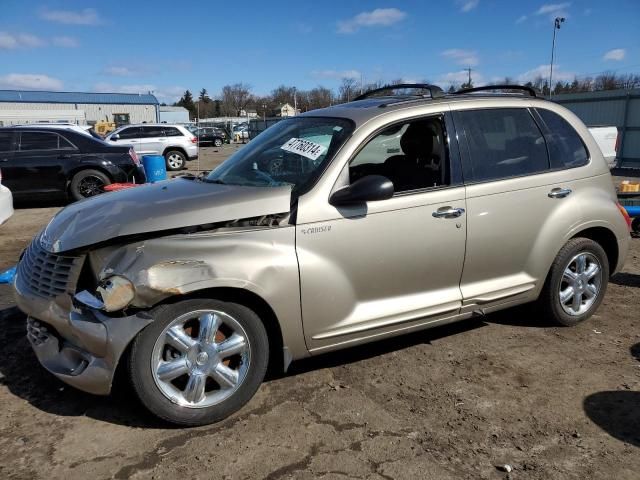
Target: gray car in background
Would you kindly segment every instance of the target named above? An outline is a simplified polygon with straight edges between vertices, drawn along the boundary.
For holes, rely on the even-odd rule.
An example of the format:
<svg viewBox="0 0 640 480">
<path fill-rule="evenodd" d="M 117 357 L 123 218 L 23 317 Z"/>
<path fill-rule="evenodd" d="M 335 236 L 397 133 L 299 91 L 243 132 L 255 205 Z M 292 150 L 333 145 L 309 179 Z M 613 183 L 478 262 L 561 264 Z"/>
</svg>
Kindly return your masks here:
<svg viewBox="0 0 640 480">
<path fill-rule="evenodd" d="M 489 88 L 446 94 L 436 87 L 423 86 L 421 95 L 383 93 L 283 120 L 263 132 L 205 178 L 180 178 L 98 197 L 69 206 L 56 215 L 22 255 L 14 284 L 17 304 L 28 316 L 28 338 L 42 366 L 67 383 L 94 394 L 109 394 L 117 366 L 122 364 L 137 396 L 152 413 L 180 425 L 201 425 L 221 420 L 242 407 L 259 388 L 269 364 L 285 369 L 294 360 L 481 315 L 535 301 L 542 321 L 548 318 L 568 327 L 587 320 L 602 302 L 610 275 L 622 268 L 629 243 L 629 219 L 618 204 L 608 167 L 589 130 L 568 109 L 535 97 L 531 89 L 511 87 L 506 95 L 493 94 Z"/>
</svg>

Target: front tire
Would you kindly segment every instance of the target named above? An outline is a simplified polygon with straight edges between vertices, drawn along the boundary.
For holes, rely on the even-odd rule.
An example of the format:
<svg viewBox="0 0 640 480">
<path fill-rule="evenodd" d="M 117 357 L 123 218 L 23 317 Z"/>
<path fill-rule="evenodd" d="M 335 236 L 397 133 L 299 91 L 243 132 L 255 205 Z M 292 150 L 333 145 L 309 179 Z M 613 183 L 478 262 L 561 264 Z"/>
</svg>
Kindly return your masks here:
<svg viewBox="0 0 640 480">
<path fill-rule="evenodd" d="M 186 426 L 204 425 L 220 421 L 240 409 L 255 393 L 264 379 L 268 363 L 269 353 L 268 338 L 263 324 L 258 316 L 250 309 L 240 304 L 203 299 L 189 299 L 174 304 L 157 306 L 150 313 L 154 319 L 153 323 L 140 332 L 133 341 L 128 360 L 128 372 L 133 389 L 144 406 L 155 415 L 169 422 Z"/>
<path fill-rule="evenodd" d="M 73 199 L 76 201 L 103 193 L 104 186 L 111 184 L 111 180 L 107 175 L 100 171 L 92 169 L 86 169 L 78 172 L 74 175 L 70 183 L 69 191 Z"/>
<path fill-rule="evenodd" d="M 547 316 L 564 326 L 573 326 L 586 320 L 597 310 L 605 295 L 609 277 L 609 263 L 606 253 L 598 243 L 588 238 L 575 238 L 566 243 L 558 254 L 551 268 L 538 302 Z"/>
<path fill-rule="evenodd" d="M 185 166 L 186 162 L 186 158 L 185 154 L 180 151 L 176 150 L 170 150 L 165 153 L 165 158 L 167 170 L 171 171 L 175 171 L 182 170 Z"/>
</svg>

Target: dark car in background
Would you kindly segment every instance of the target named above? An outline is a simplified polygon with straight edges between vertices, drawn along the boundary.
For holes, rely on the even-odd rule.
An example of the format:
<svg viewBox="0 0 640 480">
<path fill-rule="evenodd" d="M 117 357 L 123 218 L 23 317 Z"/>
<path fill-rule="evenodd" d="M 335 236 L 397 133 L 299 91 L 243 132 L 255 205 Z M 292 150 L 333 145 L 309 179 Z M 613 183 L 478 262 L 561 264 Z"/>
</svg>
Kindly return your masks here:
<svg viewBox="0 0 640 480">
<path fill-rule="evenodd" d="M 16 200 L 32 199 L 38 197 L 67 197 L 77 200 L 102 193 L 104 186 L 113 183 L 144 183 L 146 179 L 145 173 L 135 152 L 128 146 L 114 146 L 86 134 L 71 130 L 56 128 L 20 126 L 0 128 L 0 166 L 3 172 L 3 182 L 12 192 Z"/>
<path fill-rule="evenodd" d="M 198 139 L 200 145 L 211 145 L 217 147 L 221 147 L 228 137 L 224 130 L 222 128 L 214 127 L 201 127 L 194 130 L 193 133 Z"/>
</svg>

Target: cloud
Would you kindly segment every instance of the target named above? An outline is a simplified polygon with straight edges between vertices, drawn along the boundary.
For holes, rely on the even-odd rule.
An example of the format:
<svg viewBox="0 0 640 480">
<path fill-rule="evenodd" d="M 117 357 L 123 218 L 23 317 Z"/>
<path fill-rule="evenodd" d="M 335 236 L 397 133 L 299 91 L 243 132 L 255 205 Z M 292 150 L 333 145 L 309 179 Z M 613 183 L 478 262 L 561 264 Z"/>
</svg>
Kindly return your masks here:
<svg viewBox="0 0 640 480">
<path fill-rule="evenodd" d="M 536 78 L 543 77 L 541 78 L 548 81 L 550 70 L 550 65 L 546 64 L 544 65 L 540 65 L 517 76 L 518 83 L 524 83 L 535 80 Z M 560 65 L 554 65 L 553 78 L 552 82 L 561 81 L 566 81 L 571 80 L 575 77 L 575 73 L 562 70 Z"/>
<path fill-rule="evenodd" d="M 0 88 L 11 89 L 40 90 L 62 90 L 63 84 L 61 80 L 41 74 L 27 74 L 11 73 L 6 75 L 0 76 Z"/>
<path fill-rule="evenodd" d="M 457 3 L 460 8 L 460 12 L 466 13 L 474 9 L 478 6 L 480 0 L 456 0 L 456 5 Z"/>
<path fill-rule="evenodd" d="M 625 49 L 617 48 L 619 49 L 613 49 L 605 53 L 603 57 L 603 60 L 608 61 L 620 61 L 624 59 L 626 54 L 626 53 Z"/>
<path fill-rule="evenodd" d="M 528 19 L 528 16 L 526 15 L 522 15 L 517 19 L 515 23 L 518 24 L 522 23 Z"/>
<path fill-rule="evenodd" d="M 535 13 L 535 15 L 548 15 L 551 20 L 555 19 L 555 17 L 569 17 L 567 10 L 571 3 L 569 2 L 563 2 L 565 3 L 551 4 L 545 4 L 540 7 Z"/>
<path fill-rule="evenodd" d="M 358 14 L 351 19 L 338 22 L 338 33 L 345 34 L 356 33 L 360 28 L 378 26 L 389 26 L 401 21 L 406 17 L 406 13 L 396 8 L 380 8 L 367 12 L 363 12 Z"/>
<path fill-rule="evenodd" d="M 459 65 L 476 66 L 479 64 L 479 59 L 475 51 L 459 49 L 449 49 L 442 52 L 441 55 L 445 57 L 452 60 Z"/>
<path fill-rule="evenodd" d="M 65 24 L 82 25 L 96 25 L 100 23 L 100 19 L 96 10 L 91 8 L 87 8 L 81 11 L 59 10 L 52 10 L 44 9 L 40 11 L 40 17 L 48 21 Z"/>
<path fill-rule="evenodd" d="M 7 32 L 0 31 L 0 50 L 8 50 L 22 48 L 34 48 L 46 46 L 46 42 L 41 38 L 31 34 L 25 33 L 12 34 Z"/>
<path fill-rule="evenodd" d="M 180 86 L 172 86 L 164 87 L 151 84 L 140 84 L 116 85 L 105 82 L 94 85 L 93 91 L 99 92 L 141 94 L 146 94 L 150 92 L 156 96 L 160 102 L 172 103 L 180 99 L 187 88 Z"/>
<path fill-rule="evenodd" d="M 68 48 L 75 48 L 79 46 L 78 42 L 75 38 L 66 36 L 60 36 L 52 38 L 52 44 L 57 47 Z"/>
<path fill-rule="evenodd" d="M 362 73 L 355 69 L 342 71 L 327 69 L 329 70 L 315 70 L 311 72 L 311 75 L 316 78 L 323 79 L 331 79 L 354 78 L 359 79 Z"/>
</svg>

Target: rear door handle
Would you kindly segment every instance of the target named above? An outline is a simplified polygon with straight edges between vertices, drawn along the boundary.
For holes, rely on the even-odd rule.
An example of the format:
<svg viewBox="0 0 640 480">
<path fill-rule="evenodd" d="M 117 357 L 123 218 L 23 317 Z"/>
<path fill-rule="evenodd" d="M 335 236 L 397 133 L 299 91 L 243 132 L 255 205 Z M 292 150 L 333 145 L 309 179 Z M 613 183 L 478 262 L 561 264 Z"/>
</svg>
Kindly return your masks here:
<svg viewBox="0 0 640 480">
<path fill-rule="evenodd" d="M 571 191 L 573 190 L 566 188 L 554 188 L 548 193 L 548 197 L 553 198 L 562 198 L 566 197 L 573 192 Z"/>
<path fill-rule="evenodd" d="M 456 218 L 461 216 L 465 211 L 463 208 L 457 208 L 446 206 L 447 207 L 442 207 L 432 213 L 432 216 L 436 218 Z"/>
</svg>

